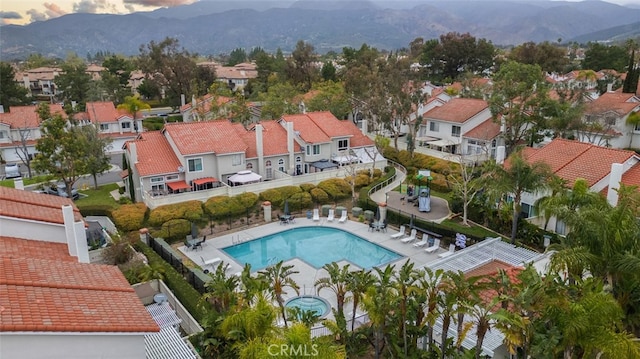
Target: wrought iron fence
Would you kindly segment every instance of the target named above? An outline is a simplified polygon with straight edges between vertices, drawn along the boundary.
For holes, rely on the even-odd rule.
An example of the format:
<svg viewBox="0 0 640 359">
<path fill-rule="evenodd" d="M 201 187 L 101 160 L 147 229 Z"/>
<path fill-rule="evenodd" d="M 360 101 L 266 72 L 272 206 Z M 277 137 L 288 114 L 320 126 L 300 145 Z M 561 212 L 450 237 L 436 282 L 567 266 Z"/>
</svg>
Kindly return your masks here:
<svg viewBox="0 0 640 359">
<path fill-rule="evenodd" d="M 148 245 L 151 248 L 183 276 L 188 283 L 200 293 L 203 294 L 206 292 L 205 286 L 205 282 L 195 273 L 193 269 L 188 267 L 183 263 L 182 258 L 173 253 L 174 251 L 164 240 L 160 241 L 148 234 L 147 233 Z"/>
</svg>

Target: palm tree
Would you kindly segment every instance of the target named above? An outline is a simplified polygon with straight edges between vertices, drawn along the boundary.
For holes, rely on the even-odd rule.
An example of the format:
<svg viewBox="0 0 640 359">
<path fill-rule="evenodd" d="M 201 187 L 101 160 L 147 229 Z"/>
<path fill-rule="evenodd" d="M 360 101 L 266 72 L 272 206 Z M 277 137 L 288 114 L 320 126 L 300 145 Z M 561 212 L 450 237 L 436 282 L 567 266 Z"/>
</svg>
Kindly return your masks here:
<svg viewBox="0 0 640 359">
<path fill-rule="evenodd" d="M 398 294 L 398 300 L 400 315 L 399 328 L 398 332 L 403 336 L 403 344 L 404 356 L 407 357 L 408 353 L 407 330 L 406 331 L 407 319 L 407 312 L 411 297 L 420 289 L 416 286 L 419 276 L 419 272 L 414 269 L 414 263 L 407 260 L 402 266 L 394 275 L 395 286 Z"/>
<path fill-rule="evenodd" d="M 208 275 L 212 278 L 205 285 L 206 292 L 201 297 L 201 302 L 209 302 L 217 313 L 224 314 L 230 311 L 233 306 L 237 303 L 237 295 L 238 283 L 239 281 L 237 276 L 226 276 L 226 267 L 229 265 L 222 263 L 217 266 L 216 270 Z"/>
<path fill-rule="evenodd" d="M 392 277 L 396 266 L 388 265 L 383 269 L 374 266 L 376 276 L 374 286 L 369 287 L 363 298 L 363 302 L 368 314 L 374 334 L 374 340 L 375 358 L 378 359 L 387 343 L 387 337 L 388 333 L 387 329 L 389 313 L 393 310 L 392 304 L 396 296 L 392 281 Z"/>
<path fill-rule="evenodd" d="M 264 296 L 260 295 L 257 300 L 254 306 L 232 313 L 223 319 L 220 325 L 220 329 L 225 335 L 227 339 L 235 343 L 234 346 L 237 350 L 244 343 L 253 339 L 259 338 L 261 340 L 266 340 L 274 335 L 278 330 L 274 325 L 276 317 L 276 313 L 273 306 L 268 302 Z"/>
<path fill-rule="evenodd" d="M 334 292 L 336 299 L 337 314 L 344 322 L 344 305 L 346 300 L 347 300 L 349 276 L 349 263 L 342 267 L 341 267 L 335 262 L 326 264 L 322 267 L 328 272 L 328 277 L 319 278 L 314 284 L 319 294 L 321 290 L 327 288 Z"/>
<path fill-rule="evenodd" d="M 524 158 L 521 151 L 517 151 L 508 158 L 508 162 L 504 167 L 494 166 L 494 170 L 490 177 L 494 181 L 494 185 L 513 197 L 512 208 L 512 220 L 511 239 L 513 244 L 515 242 L 518 226 L 518 221 L 521 209 L 521 201 L 523 193 L 535 193 L 543 190 L 548 187 L 548 182 L 552 175 L 550 168 L 546 163 L 540 162 L 529 163 Z"/>
<path fill-rule="evenodd" d="M 433 336 L 434 326 L 438 316 L 439 316 L 438 299 L 440 295 L 441 288 L 438 285 L 444 275 L 444 271 L 441 269 L 434 271 L 427 267 L 426 267 L 420 271 L 420 274 L 418 284 L 421 293 L 423 294 L 418 301 L 418 309 L 416 319 L 416 325 L 418 326 L 427 325 L 426 345 L 430 346 L 433 342 Z"/>
<path fill-rule="evenodd" d="M 140 99 L 139 94 L 134 96 L 126 96 L 123 103 L 117 106 L 117 109 L 123 109 L 129 112 L 133 117 L 134 122 L 137 116 L 138 111 L 151 109 L 150 105 L 146 103 Z M 136 130 L 140 131 L 143 129 L 138 129 Z"/>
<path fill-rule="evenodd" d="M 348 277 L 347 288 L 351 293 L 352 297 L 352 307 L 353 305 L 351 320 L 351 331 L 353 332 L 355 328 L 355 319 L 357 312 L 357 310 L 364 295 L 368 289 L 374 284 L 375 280 L 370 271 L 360 270 L 358 271 L 350 272 Z"/>
<path fill-rule="evenodd" d="M 475 358 L 480 359 L 482 352 L 483 341 L 487 332 L 491 329 L 492 315 L 492 310 L 497 303 L 498 299 L 496 298 L 487 303 L 485 303 L 480 300 L 473 304 L 464 301 L 461 306 L 466 307 L 466 311 L 473 317 L 476 327 L 476 335 L 477 339 L 475 347 Z M 460 336 L 457 341 L 461 342 Z"/>
<path fill-rule="evenodd" d="M 286 317 L 285 305 L 285 301 L 283 296 L 287 294 L 284 288 L 288 287 L 292 289 L 299 295 L 299 286 L 291 277 L 291 276 L 300 272 L 292 270 L 293 265 L 283 265 L 283 261 L 281 261 L 276 264 L 268 267 L 265 270 L 257 272 L 270 284 L 269 290 L 273 298 L 275 298 L 278 304 L 286 328 L 288 325 Z"/>
<path fill-rule="evenodd" d="M 458 305 L 455 310 L 457 317 L 457 332 L 458 340 L 456 344 L 458 350 L 461 350 L 461 346 L 464 329 L 464 319 L 468 309 L 478 302 L 477 297 L 478 291 L 482 289 L 484 283 L 477 283 L 481 277 L 478 276 L 467 278 L 462 270 L 457 272 L 448 272 L 446 284 L 448 286 L 442 290 L 451 291 L 453 295 L 457 298 L 460 303 L 466 303 L 466 305 Z"/>
<path fill-rule="evenodd" d="M 636 112 L 633 112 L 627 117 L 626 124 L 631 126 L 632 128 L 630 134 L 630 139 L 629 146 L 627 147 L 631 148 L 632 147 L 633 139 L 634 134 L 636 129 L 639 128 L 640 124 L 640 112 L 638 111 L 634 111 Z"/>
</svg>

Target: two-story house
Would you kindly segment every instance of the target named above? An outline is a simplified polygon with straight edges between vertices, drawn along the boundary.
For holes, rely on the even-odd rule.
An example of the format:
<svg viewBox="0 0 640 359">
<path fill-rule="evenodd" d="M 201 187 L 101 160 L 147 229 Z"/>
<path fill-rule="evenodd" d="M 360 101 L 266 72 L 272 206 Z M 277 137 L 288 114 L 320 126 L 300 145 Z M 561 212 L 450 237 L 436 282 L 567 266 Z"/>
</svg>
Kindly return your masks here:
<svg viewBox="0 0 640 359">
<path fill-rule="evenodd" d="M 29 90 L 31 96 L 34 97 L 42 96 L 51 97 L 57 95 L 57 89 L 54 82 L 55 77 L 62 72 L 62 68 L 52 67 L 37 67 L 39 68 L 32 69 L 22 72 L 15 72 L 15 81 L 25 88 Z"/>
<path fill-rule="evenodd" d="M 143 131 L 142 121 L 142 117 L 140 113 L 136 114 L 135 120 L 132 114 L 125 110 L 116 109 L 113 102 L 87 102 L 85 111 L 75 115 L 74 119 L 82 125 L 86 125 L 91 124 L 98 127 L 101 135 L 110 137 L 113 141 L 107 152 L 114 153 L 121 152 L 125 142 L 136 138 L 139 132 Z"/>
<path fill-rule="evenodd" d="M 604 93 L 598 98 L 587 104 L 583 120 L 585 128 L 576 132 L 576 138 L 581 141 L 601 146 L 617 148 L 640 148 L 640 125 L 632 125 L 627 123 L 628 117 L 635 112 L 640 112 L 640 97 L 630 93 L 624 93 L 616 91 Z"/>
<path fill-rule="evenodd" d="M 37 106 L 13 106 L 9 108 L 9 112 L 0 113 L 0 153 L 2 160 L 11 163 L 19 163 L 24 159 L 27 154 L 32 157 L 36 152 L 35 146 L 37 141 L 41 136 L 40 126 L 41 120 L 37 112 Z M 66 118 L 67 116 L 60 104 L 49 104 L 51 114 L 59 114 Z"/>
<path fill-rule="evenodd" d="M 487 102 L 479 99 L 459 98 L 454 98 L 440 106 L 436 107 L 423 114 L 424 119 L 418 132 L 418 138 L 426 139 L 419 144 L 454 154 L 466 154 L 470 150 L 474 155 L 481 150 L 489 152 L 496 148 L 494 140 L 497 136 L 494 126 L 489 122 L 493 122 L 492 116 Z"/>
<path fill-rule="evenodd" d="M 225 120 L 165 124 L 163 131 L 152 131 L 141 133 L 136 140 L 127 142 L 124 146 L 130 167 L 127 176 L 132 176 L 137 200 L 151 203 L 150 199 L 160 196 L 211 190 L 219 191 L 221 187 L 230 187 L 251 182 L 281 180 L 284 185 L 291 184 L 291 177 L 315 173 L 338 168 L 342 163 L 332 160 L 346 154 L 359 163 L 379 163 L 381 167 L 387 162 L 375 150 L 373 141 L 360 132 L 351 121 L 338 120 L 329 111 L 293 115 L 286 115 L 278 120 L 261 122 L 248 127 Z M 236 175 L 241 172 L 252 176 L 250 181 L 235 182 Z M 193 195 L 199 199 L 209 198 L 203 193 Z"/>
</svg>

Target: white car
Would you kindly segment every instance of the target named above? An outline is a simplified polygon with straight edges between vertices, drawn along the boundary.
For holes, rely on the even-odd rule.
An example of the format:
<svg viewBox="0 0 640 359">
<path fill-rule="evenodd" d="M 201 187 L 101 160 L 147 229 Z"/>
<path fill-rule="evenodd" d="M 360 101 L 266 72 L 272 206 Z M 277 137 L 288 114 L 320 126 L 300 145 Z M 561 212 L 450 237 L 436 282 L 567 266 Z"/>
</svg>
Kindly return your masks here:
<svg viewBox="0 0 640 359">
<path fill-rule="evenodd" d="M 18 164 L 6 164 L 5 167 L 5 176 L 7 179 L 16 178 L 22 177 L 19 166 Z"/>
</svg>

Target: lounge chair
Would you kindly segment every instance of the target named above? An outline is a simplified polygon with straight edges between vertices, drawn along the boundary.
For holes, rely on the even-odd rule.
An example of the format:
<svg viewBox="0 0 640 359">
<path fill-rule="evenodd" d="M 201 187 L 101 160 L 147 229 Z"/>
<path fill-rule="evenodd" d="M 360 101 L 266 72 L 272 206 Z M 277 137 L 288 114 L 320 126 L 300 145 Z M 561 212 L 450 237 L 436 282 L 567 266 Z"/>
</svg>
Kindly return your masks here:
<svg viewBox="0 0 640 359">
<path fill-rule="evenodd" d="M 449 249 L 447 252 L 442 253 L 438 255 L 439 258 L 443 258 L 447 257 L 451 255 L 455 252 L 455 244 L 450 244 Z"/>
<path fill-rule="evenodd" d="M 419 242 L 414 243 L 413 246 L 417 247 L 421 247 L 427 244 L 429 239 L 428 235 L 424 234 L 422 238 Z"/>
<path fill-rule="evenodd" d="M 408 237 L 401 239 L 401 242 L 405 243 L 409 243 L 415 240 L 416 239 L 417 231 L 416 229 L 412 229 L 409 237 Z"/>
<path fill-rule="evenodd" d="M 313 221 L 318 221 L 320 220 L 319 211 L 316 207 L 313 211 Z"/>
<path fill-rule="evenodd" d="M 327 221 L 331 222 L 333 221 L 335 217 L 334 213 L 334 209 L 329 209 L 328 212 Z"/>
<path fill-rule="evenodd" d="M 189 249 L 193 249 L 194 245 L 191 243 L 186 239 L 184 240 L 184 244 L 187 250 Z"/>
<path fill-rule="evenodd" d="M 406 231 L 405 225 L 401 225 L 399 229 L 398 233 L 396 233 L 391 235 L 390 238 L 395 239 L 401 238 L 405 236 L 406 235 L 405 231 Z"/>
<path fill-rule="evenodd" d="M 435 239 L 434 242 L 434 244 L 426 248 L 425 247 L 425 252 L 430 253 L 434 253 L 439 247 L 440 243 L 440 239 Z"/>
<path fill-rule="evenodd" d="M 343 210 L 340 218 L 338 221 L 339 223 L 343 223 L 346 222 L 347 218 L 347 211 L 345 210 Z"/>
<path fill-rule="evenodd" d="M 205 266 L 212 265 L 212 266 L 218 263 L 219 262 L 221 262 L 221 258 L 218 257 L 207 260 L 205 260 L 201 255 L 202 265 Z"/>
</svg>

